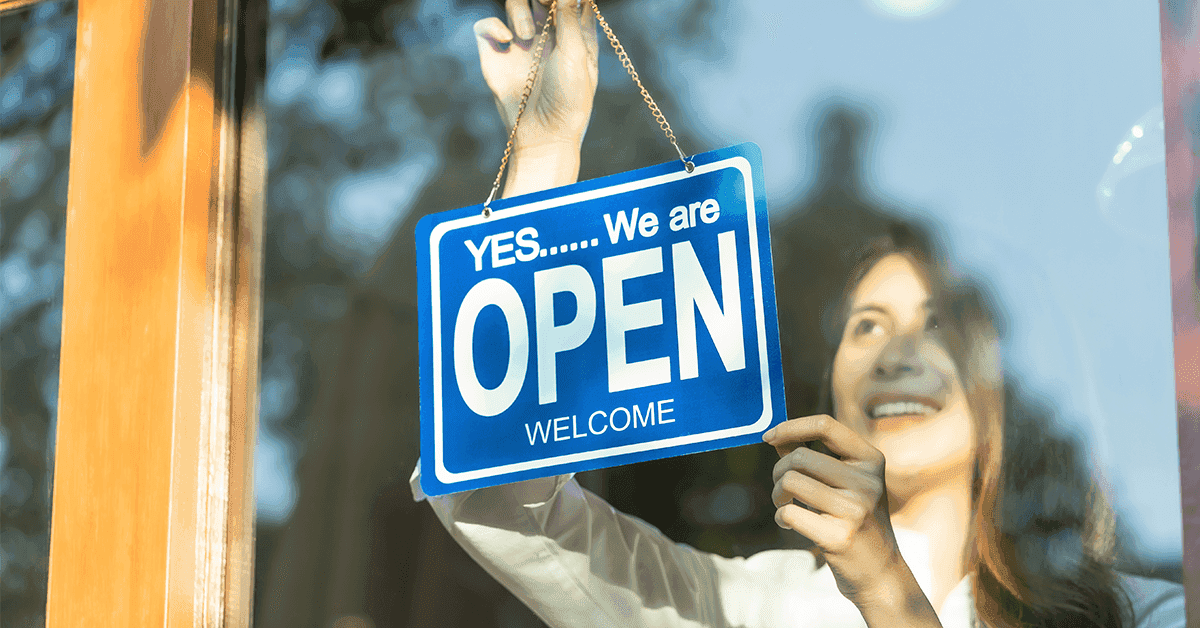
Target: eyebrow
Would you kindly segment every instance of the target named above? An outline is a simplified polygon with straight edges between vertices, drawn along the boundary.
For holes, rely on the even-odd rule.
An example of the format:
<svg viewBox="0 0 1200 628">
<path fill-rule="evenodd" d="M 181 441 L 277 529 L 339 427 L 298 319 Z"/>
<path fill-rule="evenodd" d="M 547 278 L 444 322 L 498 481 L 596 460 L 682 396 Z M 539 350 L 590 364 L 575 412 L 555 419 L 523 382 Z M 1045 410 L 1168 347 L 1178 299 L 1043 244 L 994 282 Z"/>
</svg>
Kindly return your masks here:
<svg viewBox="0 0 1200 628">
<path fill-rule="evenodd" d="M 849 313 L 852 317 L 852 315 L 866 311 L 874 311 L 886 314 L 886 311 L 880 306 L 875 305 L 871 304 L 867 304 L 853 309 Z"/>
<path fill-rule="evenodd" d="M 888 312 L 883 306 L 871 303 L 869 303 L 853 309 L 849 313 L 851 316 L 858 313 L 866 311 L 874 311 L 887 314 Z M 931 298 L 922 303 L 921 307 L 926 310 L 934 310 L 934 299 Z"/>
</svg>

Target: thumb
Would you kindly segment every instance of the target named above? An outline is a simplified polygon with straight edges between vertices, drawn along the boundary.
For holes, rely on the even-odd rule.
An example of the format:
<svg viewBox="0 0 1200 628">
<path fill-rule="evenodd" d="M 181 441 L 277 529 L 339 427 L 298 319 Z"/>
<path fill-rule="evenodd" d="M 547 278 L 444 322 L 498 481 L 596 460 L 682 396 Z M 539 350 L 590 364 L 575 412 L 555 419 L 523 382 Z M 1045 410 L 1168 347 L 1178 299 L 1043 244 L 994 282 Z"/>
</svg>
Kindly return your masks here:
<svg viewBox="0 0 1200 628">
<path fill-rule="evenodd" d="M 498 17 L 490 17 L 476 21 L 473 28 L 481 54 L 485 52 L 485 46 L 497 51 L 501 50 L 500 45 L 510 43 L 514 37 L 512 32 Z"/>
<path fill-rule="evenodd" d="M 513 40 L 513 33 L 499 18 L 490 17 L 477 21 L 474 25 L 474 32 L 479 54 L 481 68 L 485 81 L 495 94 L 505 79 L 502 60 L 509 51 L 504 48 L 504 44 L 511 44 Z"/>
</svg>

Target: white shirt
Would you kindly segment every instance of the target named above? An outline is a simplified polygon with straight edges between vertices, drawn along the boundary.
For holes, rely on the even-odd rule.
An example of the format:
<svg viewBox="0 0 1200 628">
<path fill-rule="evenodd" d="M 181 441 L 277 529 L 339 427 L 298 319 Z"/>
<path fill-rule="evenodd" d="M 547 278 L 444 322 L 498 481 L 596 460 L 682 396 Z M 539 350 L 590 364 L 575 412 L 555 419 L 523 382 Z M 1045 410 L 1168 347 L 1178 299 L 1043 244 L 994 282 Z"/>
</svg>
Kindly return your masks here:
<svg viewBox="0 0 1200 628">
<path fill-rule="evenodd" d="M 419 487 L 419 464 L 410 481 L 415 500 L 427 499 L 449 532 L 477 562 L 551 626 L 582 628 L 588 626 L 661 626 L 863 628 L 867 626 L 857 608 L 839 592 L 829 566 L 818 567 L 813 553 L 801 550 L 768 550 L 746 558 L 727 558 L 675 543 L 644 521 L 620 512 L 582 487 L 569 475 L 427 498 Z M 1120 579 L 1132 603 L 1136 628 L 1172 628 L 1185 626 L 1183 589 L 1179 584 L 1121 574 Z M 969 576 L 947 596 L 938 614 L 944 628 L 971 628 L 975 618 Z M 930 576 L 918 566 L 928 565 L 928 540 L 918 533 L 895 530 L 899 549 L 928 597 Z"/>
</svg>

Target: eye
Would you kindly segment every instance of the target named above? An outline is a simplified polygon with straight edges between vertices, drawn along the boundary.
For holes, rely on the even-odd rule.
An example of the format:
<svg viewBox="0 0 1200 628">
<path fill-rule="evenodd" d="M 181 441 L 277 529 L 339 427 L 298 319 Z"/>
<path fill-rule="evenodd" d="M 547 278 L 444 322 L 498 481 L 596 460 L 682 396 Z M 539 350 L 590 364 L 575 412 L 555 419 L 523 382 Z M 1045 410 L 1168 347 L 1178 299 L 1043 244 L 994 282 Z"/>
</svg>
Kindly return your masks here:
<svg viewBox="0 0 1200 628">
<path fill-rule="evenodd" d="M 926 322 L 926 331 L 931 331 L 939 329 L 939 320 L 936 314 L 931 314 L 928 318 Z"/>
<path fill-rule="evenodd" d="M 864 319 L 859 321 L 855 327 L 853 333 L 855 337 L 869 334 L 879 328 L 875 321 L 868 319 Z"/>
</svg>

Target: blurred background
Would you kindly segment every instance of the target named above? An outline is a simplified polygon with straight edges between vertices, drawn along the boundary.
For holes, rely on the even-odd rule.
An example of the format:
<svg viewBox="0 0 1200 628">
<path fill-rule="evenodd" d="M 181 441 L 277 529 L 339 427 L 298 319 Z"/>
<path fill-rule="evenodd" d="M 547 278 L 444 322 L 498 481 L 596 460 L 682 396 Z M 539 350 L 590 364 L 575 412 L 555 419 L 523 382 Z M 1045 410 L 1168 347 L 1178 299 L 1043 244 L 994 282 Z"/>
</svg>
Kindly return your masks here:
<svg viewBox="0 0 1200 628">
<path fill-rule="evenodd" d="M 1181 527 L 1168 263 L 1159 6 L 1110 0 L 962 2 L 951 0 L 856 0 L 838 3 L 756 3 L 749 0 L 601 0 L 600 6 L 689 153 L 754 140 L 763 151 L 774 244 L 790 416 L 810 413 L 831 345 L 821 332 L 822 304 L 841 286 L 846 263 L 839 254 L 895 222 L 912 222 L 940 241 L 958 269 L 990 285 L 1006 312 L 1004 342 L 1010 371 L 1027 393 L 1057 410 L 1057 429 L 1085 446 L 1119 515 L 1124 569 L 1178 580 L 1181 570 Z M 412 229 L 421 215 L 483 202 L 500 161 L 505 133 L 478 68 L 472 24 L 503 9 L 496 0 L 271 0 L 267 79 L 269 169 L 260 411 L 255 484 L 258 508 L 255 618 L 258 626 L 538 626 L 542 624 L 456 547 L 425 504 L 414 503 L 407 483 L 418 454 L 415 264 Z M 45 590 L 74 38 L 73 2 L 3 14 L 0 71 L 0 490 L 0 624 L 41 626 Z M 679 541 L 726 555 L 744 555 L 790 542 L 772 523 L 769 482 L 774 450 L 752 446 L 580 474 L 582 484 Z M 601 48 L 601 83 L 581 165 L 584 180 L 676 158 L 610 49 Z M 1164 37 L 1196 40 L 1196 2 L 1165 0 Z M 1200 121 L 1194 81 L 1168 97 L 1167 110 Z"/>
<path fill-rule="evenodd" d="M 76 31 L 75 1 L 52 2 L 0 15 L 0 626 L 37 627 L 44 625 L 49 545 L 50 514 L 62 312 L 63 268 Z"/>
</svg>

